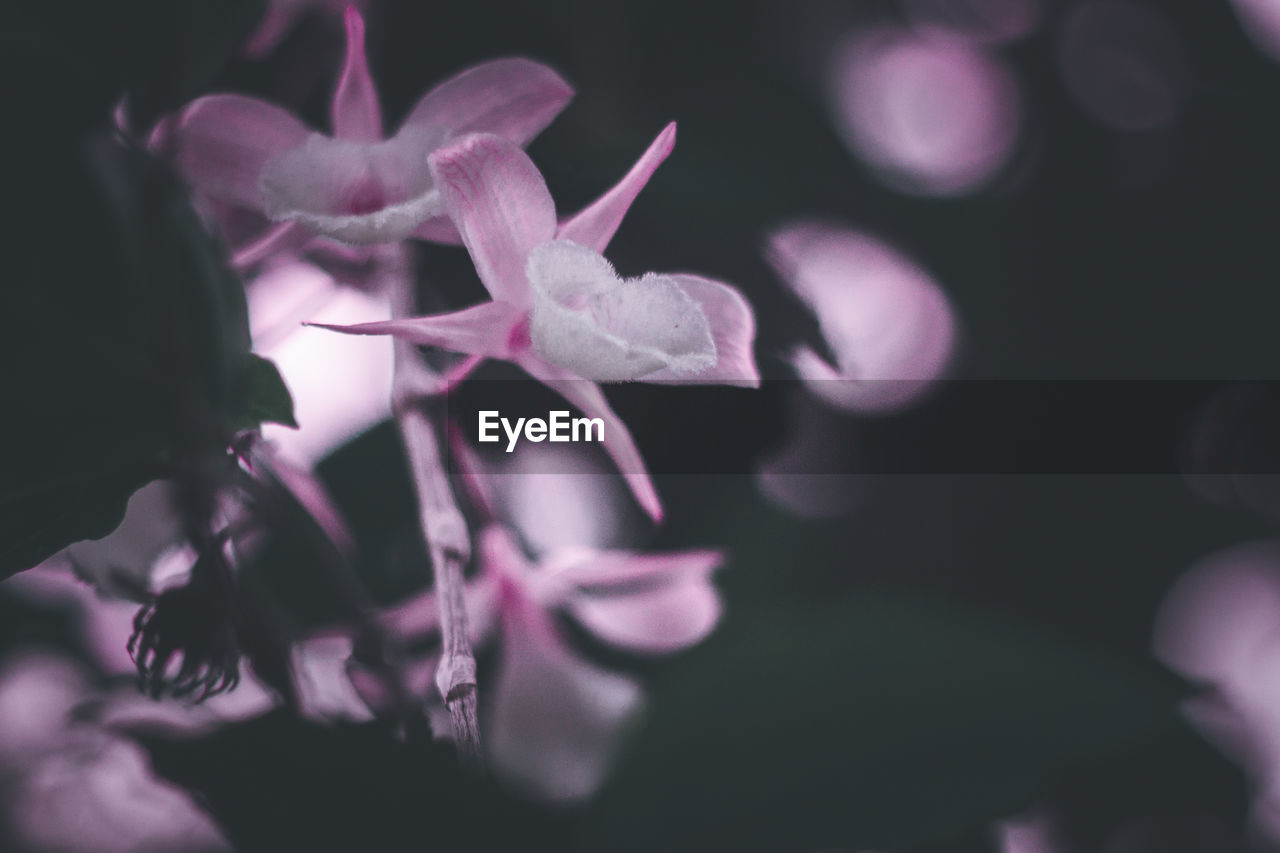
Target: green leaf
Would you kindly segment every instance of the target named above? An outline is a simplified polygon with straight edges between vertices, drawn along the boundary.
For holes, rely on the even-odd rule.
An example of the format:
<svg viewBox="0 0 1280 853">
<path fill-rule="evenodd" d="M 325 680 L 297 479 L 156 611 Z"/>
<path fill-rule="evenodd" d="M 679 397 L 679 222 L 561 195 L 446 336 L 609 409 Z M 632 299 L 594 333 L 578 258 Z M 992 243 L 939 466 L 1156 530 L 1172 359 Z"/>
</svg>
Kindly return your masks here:
<svg viewBox="0 0 1280 853">
<path fill-rule="evenodd" d="M 1123 751 L 1177 731 L 1176 689 L 1167 675 L 1130 668 L 1038 635 L 946 609 L 869 597 L 837 605 L 740 607 L 705 645 L 674 666 L 652 696 L 651 713 L 605 792 L 592 824 L 589 848 L 631 850 L 892 848 L 945 838 L 1027 806 L 1040 786 L 1057 772 Z"/>
<path fill-rule="evenodd" d="M 294 404 L 287 386 L 276 365 L 270 360 L 252 353 L 248 355 L 243 379 L 244 393 L 241 413 L 235 420 L 236 430 L 255 428 L 266 422 L 276 423 L 294 428 L 298 427 L 294 412 Z"/>
</svg>

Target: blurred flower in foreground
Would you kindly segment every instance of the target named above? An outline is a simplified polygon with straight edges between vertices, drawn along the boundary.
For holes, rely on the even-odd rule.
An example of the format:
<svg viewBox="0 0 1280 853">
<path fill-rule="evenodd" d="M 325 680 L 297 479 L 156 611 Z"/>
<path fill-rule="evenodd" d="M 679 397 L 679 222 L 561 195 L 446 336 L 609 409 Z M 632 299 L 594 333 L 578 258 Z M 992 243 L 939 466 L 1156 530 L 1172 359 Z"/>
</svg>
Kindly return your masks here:
<svg viewBox="0 0 1280 853">
<path fill-rule="evenodd" d="M 1256 46 L 1273 59 L 1280 60 L 1280 0 L 1231 0 L 1237 16 L 1246 33 Z"/>
<path fill-rule="evenodd" d="M 1190 720 L 1250 774 L 1256 789 L 1251 818 L 1254 828 L 1273 842 L 1280 842 L 1280 541 L 1249 543 L 1211 555 L 1191 567 L 1168 594 L 1157 617 L 1154 633 L 1154 652 L 1166 665 L 1211 689 L 1186 701 L 1185 711 Z"/>
<path fill-rule="evenodd" d="M 69 661 L 49 653 L 29 651 L 10 654 L 0 667 L 0 788 L 7 827 L 17 836 L 21 850 L 62 853 L 91 850 L 106 853 L 165 853 L 176 850 L 198 853 L 233 849 L 209 817 L 180 789 L 153 776 L 146 752 L 134 743 L 94 723 L 77 719 L 81 705 L 92 696 L 87 676 Z"/>
<path fill-rule="evenodd" d="M 953 38 L 931 37 L 888 27 L 856 33 L 837 50 L 829 73 L 829 96 L 835 127 L 854 154 L 866 161 L 886 184 L 908 193 L 948 196 L 968 193 L 986 183 L 1010 160 L 1021 130 L 1021 96 L 1014 76 L 997 58 Z"/>
<path fill-rule="evenodd" d="M 904 0 L 905 11 L 915 28 L 928 32 L 957 36 L 981 43 L 1003 43 L 1023 37 L 1033 32 L 1045 14 L 1045 0 Z"/>
<path fill-rule="evenodd" d="M 634 380 L 694 384 L 711 383 L 759 385 L 753 353 L 754 317 L 746 300 L 730 285 L 689 274 L 650 274 L 622 281 L 601 255 L 633 200 L 675 144 L 675 125 L 668 125 L 619 184 L 577 215 L 557 225 L 554 203 L 542 177 L 528 156 L 513 143 L 493 135 L 473 135 L 429 157 L 431 172 L 492 301 L 447 314 L 344 327 L 325 326 L 344 333 L 394 336 L 422 346 L 437 346 L 474 357 L 509 360 L 563 396 L 588 416 L 603 419 L 604 445 L 629 482 L 640 504 L 654 519 L 662 517 L 661 505 L 626 425 L 614 414 L 596 381 Z"/>
<path fill-rule="evenodd" d="M 892 411 L 917 399 L 946 369 L 956 344 L 956 322 L 946 296 L 924 271 L 890 247 L 861 232 L 815 222 L 799 222 L 771 233 L 767 249 L 768 259 L 781 278 L 817 316 L 823 337 L 835 358 L 834 366 L 809 347 L 800 347 L 791 357 L 792 365 L 812 393 L 832 405 L 850 412 Z"/>
<path fill-rule="evenodd" d="M 214 94 L 198 99 L 157 129 L 152 145 L 170 155 L 196 190 L 214 201 L 256 211 L 278 224 L 250 254 L 266 256 L 270 249 L 299 245 L 318 233 L 351 244 L 390 242 L 407 238 L 448 239 L 453 232 L 444 217 L 443 203 L 427 166 L 427 155 L 455 136 L 478 131 L 495 133 L 525 145 L 561 111 L 573 94 L 567 83 L 547 67 L 524 59 L 497 60 L 470 68 L 431 90 L 419 100 L 394 136 L 385 139 L 379 98 L 365 58 L 363 20 L 354 8 L 347 10 L 347 61 L 331 102 L 332 137 L 316 133 L 285 109 L 247 96 Z"/>
<path fill-rule="evenodd" d="M 619 487 L 617 477 L 599 462 L 597 455 L 545 444 L 522 444 L 517 452 L 485 461 L 486 473 L 472 476 L 485 491 L 484 501 L 493 505 L 497 515 L 508 520 L 529 550 L 536 555 L 547 554 L 562 548 L 600 548 L 617 547 L 628 538 L 626 494 Z"/>
<path fill-rule="evenodd" d="M 1173 30 L 1152 8 L 1118 0 L 1089 0 L 1070 7 L 1061 28 L 1058 56 L 1061 72 L 1069 93 L 1082 109 L 1102 124 L 1119 131 L 1147 131 L 1171 125 L 1177 117 L 1183 79 L 1182 56 Z"/>
<path fill-rule="evenodd" d="M 520 450 L 539 460 L 522 466 L 544 487 L 557 478 L 565 482 L 553 491 L 566 497 L 561 509 L 570 519 L 553 545 L 528 557 L 510 529 L 493 524 L 481 533 L 477 547 L 478 573 L 468 586 L 468 609 L 476 642 L 496 633 L 500 646 L 495 684 L 486 691 L 486 745 L 495 774 L 530 794 L 557 801 L 577 801 L 592 795 L 602 782 L 621 735 L 640 710 L 643 696 L 638 680 L 598 666 L 573 649 L 555 617 L 565 614 L 597 641 L 626 652 L 645 655 L 669 654 L 700 642 L 717 624 L 722 607 L 710 575 L 724 560 L 714 549 L 651 555 L 568 543 L 570 531 L 593 529 L 582 520 L 607 509 L 593 489 L 575 493 L 571 485 L 585 475 L 558 451 Z M 517 520 L 538 520 L 539 514 L 522 505 L 545 500 L 544 492 L 521 488 L 518 474 L 476 475 L 484 500 L 513 510 Z M 421 637 L 439 628 L 434 593 L 424 593 L 386 614 L 387 625 L 403 638 Z M 527 542 L 534 531 L 519 530 Z"/>
</svg>

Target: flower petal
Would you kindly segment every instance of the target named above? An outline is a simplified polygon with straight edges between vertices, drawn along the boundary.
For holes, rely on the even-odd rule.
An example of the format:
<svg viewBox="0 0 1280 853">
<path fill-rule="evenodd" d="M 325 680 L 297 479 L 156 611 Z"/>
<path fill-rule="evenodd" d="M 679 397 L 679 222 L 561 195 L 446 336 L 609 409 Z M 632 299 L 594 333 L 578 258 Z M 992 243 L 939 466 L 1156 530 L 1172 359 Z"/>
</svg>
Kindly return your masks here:
<svg viewBox="0 0 1280 853">
<path fill-rule="evenodd" d="M 462 238 L 452 220 L 445 216 L 430 218 L 421 225 L 412 233 L 413 238 L 449 245 L 462 245 Z"/>
<path fill-rule="evenodd" d="M 398 132 L 421 131 L 444 138 L 461 136 L 468 133 L 493 133 L 522 146 L 531 140 L 555 118 L 573 96 L 573 90 L 564 79 L 545 65 L 524 58 L 506 58 L 483 63 L 465 70 L 436 86 L 420 99 L 408 115 Z"/>
<path fill-rule="evenodd" d="M 657 168 L 669 155 L 674 147 L 676 135 L 676 123 L 671 122 L 658 136 L 626 175 L 611 189 L 590 205 L 561 224 L 557 234 L 558 239 L 569 240 L 599 252 L 603 252 L 629 208 Z"/>
<path fill-rule="evenodd" d="M 602 548 L 615 543 L 623 528 L 624 504 L 628 498 L 607 462 L 578 448 L 571 449 L 559 444 L 521 442 L 517 447 L 509 463 L 498 472 L 480 475 L 502 517 L 508 519 L 534 554 L 549 554 L 572 546 Z"/>
<path fill-rule="evenodd" d="M 523 318 L 523 311 L 501 302 L 489 302 L 450 313 L 400 320 L 394 320 L 346 326 L 341 325 L 311 324 L 319 327 L 346 334 L 361 335 L 388 335 L 421 346 L 436 346 L 456 352 L 494 357 L 506 356 L 512 327 Z"/>
<path fill-rule="evenodd" d="M 272 226 L 260 237 L 236 250 L 232 258 L 232 265 L 238 270 L 246 270 L 273 256 L 295 253 L 315 236 L 295 220 Z"/>
<path fill-rule="evenodd" d="M 756 328 L 751 306 L 736 288 L 724 283 L 690 274 L 670 274 L 684 292 L 698 304 L 707 320 L 714 343 L 717 361 L 712 367 L 694 374 L 680 374 L 666 368 L 643 377 L 640 381 L 684 384 L 725 384 L 756 388 L 760 386 L 760 375 L 754 359 L 753 346 Z"/>
<path fill-rule="evenodd" d="M 644 697 L 634 680 L 599 668 L 578 657 L 564 645 L 547 615 L 529 602 L 516 598 L 511 600 L 504 614 L 504 638 L 499 673 L 495 684 L 486 744 L 495 774 L 530 794 L 558 801 L 579 801 L 593 794 L 603 781 L 623 730 L 638 714 Z"/>
<path fill-rule="evenodd" d="M 211 95 L 195 101 L 184 110 L 165 138 L 164 145 L 173 155 L 175 165 L 198 191 L 213 198 L 258 210 L 265 209 L 259 185 L 262 172 L 268 162 L 282 153 L 301 144 L 308 136 L 309 130 L 301 121 L 284 109 L 257 99 L 235 95 Z"/>
<path fill-rule="evenodd" d="M 429 156 L 430 171 L 443 196 L 444 204 L 461 235 L 483 284 L 495 299 L 523 307 L 532 302 L 525 271 L 527 258 L 534 247 L 551 239 L 556 227 L 554 204 L 541 174 L 523 151 L 516 144 L 493 134 L 471 135 L 456 144 Z"/>
<path fill-rule="evenodd" d="M 603 423 L 603 444 L 606 451 L 614 461 L 640 505 L 655 522 L 661 521 L 663 514 L 661 503 L 643 460 L 625 424 L 611 408 L 597 383 L 578 378 L 530 353 L 516 361 L 524 370 L 559 394 L 589 418 L 600 418 Z"/>
<path fill-rule="evenodd" d="M 627 551 L 613 550 L 589 552 L 572 552 L 562 561 L 553 556 L 542 564 L 542 569 L 554 573 L 563 581 L 576 586 L 602 590 L 608 587 L 647 588 L 681 581 L 692 578 L 704 578 L 724 563 L 724 552 L 709 549 L 661 554 L 638 554 Z"/>
<path fill-rule="evenodd" d="M 829 365 L 810 350 L 802 349 L 794 356 L 794 366 L 812 392 L 833 405 L 849 411 L 887 411 L 913 401 L 946 371 L 956 346 L 957 324 L 946 295 L 924 271 L 885 243 L 859 232 L 822 223 L 800 222 L 779 230 L 770 237 L 768 257 L 778 274 L 813 311 L 837 364 Z"/>
<path fill-rule="evenodd" d="M 439 607 L 437 598 L 431 589 L 420 593 L 395 606 L 379 613 L 379 623 L 397 639 L 407 643 L 420 642 L 437 634 L 439 629 Z M 498 607 L 498 580 L 496 574 L 484 573 L 467 584 L 464 592 L 468 617 L 468 637 L 473 646 L 484 642 L 497 625 Z"/>
<path fill-rule="evenodd" d="M 716 360 L 715 346 L 707 320 L 699 306 L 671 277 L 653 274 L 625 281 L 619 279 L 607 261 L 597 252 L 568 241 L 556 240 L 537 246 L 530 255 L 526 273 L 535 296 L 530 331 L 532 343 L 543 358 L 589 380 L 621 381 L 641 378 L 664 368 L 678 374 L 692 373 L 712 367 Z"/>
<path fill-rule="evenodd" d="M 435 146 L 432 140 L 404 136 L 384 142 L 362 143 L 311 134 L 300 144 L 269 161 L 261 172 L 261 197 L 265 212 L 275 221 L 298 221 L 313 231 L 348 243 L 361 244 L 392 242 L 410 237 L 426 220 L 444 213 L 443 203 L 426 166 L 425 156 Z"/>
<path fill-rule="evenodd" d="M 717 623 L 722 609 L 718 594 L 708 577 L 693 575 L 654 588 L 621 595 L 610 594 L 602 595 L 580 594 L 569 598 L 569 610 L 585 628 L 605 642 L 631 651 L 654 654 L 670 653 L 693 645 L 705 638 Z"/>
<path fill-rule="evenodd" d="M 343 71 L 335 91 L 331 108 L 332 129 L 336 138 L 370 142 L 383 139 L 382 119 L 377 90 L 369 69 L 365 47 L 365 27 L 363 17 L 353 5 L 345 10 L 346 44 L 346 57 Z"/>
</svg>

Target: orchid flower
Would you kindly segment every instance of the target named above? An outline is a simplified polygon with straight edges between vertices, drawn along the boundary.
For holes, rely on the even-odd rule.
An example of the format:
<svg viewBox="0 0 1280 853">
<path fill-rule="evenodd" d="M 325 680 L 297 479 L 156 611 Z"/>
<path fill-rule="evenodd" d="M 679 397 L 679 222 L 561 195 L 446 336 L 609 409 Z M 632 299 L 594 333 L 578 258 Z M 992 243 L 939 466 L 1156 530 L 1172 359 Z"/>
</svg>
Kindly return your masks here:
<svg viewBox="0 0 1280 853">
<path fill-rule="evenodd" d="M 175 119 L 159 125 L 151 144 L 168 152 L 196 191 L 217 205 L 253 211 L 277 223 L 258 243 L 243 250 L 238 258 L 243 264 L 284 248 L 296 248 L 318 235 L 358 246 L 411 238 L 453 239 L 437 185 L 427 167 L 427 155 L 456 136 L 479 131 L 494 133 L 523 146 L 548 125 L 572 97 L 572 90 L 560 76 L 543 65 L 524 59 L 503 59 L 477 65 L 436 86 L 418 101 L 394 135 L 385 137 L 379 97 L 365 56 L 363 19 L 353 6 L 346 11 L 347 50 L 345 64 L 331 102 L 332 136 L 317 133 L 285 109 L 252 97 L 224 94 L 205 96 L 188 105 Z"/>
<path fill-rule="evenodd" d="M 622 280 L 602 254 L 633 200 L 674 146 L 675 124 L 666 127 L 621 181 L 584 210 L 561 223 L 542 175 L 518 145 L 493 134 L 475 134 L 429 156 L 430 174 L 492 300 L 453 313 L 351 326 L 325 326 L 344 333 L 393 336 L 418 345 L 436 346 L 481 359 L 502 359 L 516 364 L 588 415 L 604 421 L 604 443 L 643 507 L 655 519 L 661 518 L 661 506 L 630 433 L 609 405 L 596 381 L 626 381 L 759 385 L 759 376 L 753 357 L 754 318 L 746 300 L 728 284 L 689 274 L 650 274 Z"/>
<path fill-rule="evenodd" d="M 507 519 L 514 527 L 492 524 L 478 536 L 477 571 L 465 592 L 473 643 L 496 637 L 499 645 L 496 682 L 485 691 L 485 733 L 490 765 L 506 781 L 537 795 L 558 800 L 577 800 L 589 795 L 600 785 L 622 732 L 642 706 L 640 684 L 591 662 L 570 647 L 555 620 L 566 616 L 596 640 L 624 652 L 653 656 L 684 650 L 702 640 L 718 623 L 722 606 L 710 574 L 724 561 L 719 550 L 697 550 L 664 554 L 641 554 L 611 546 L 621 532 L 609 487 L 617 482 L 599 471 L 587 455 L 541 445 L 523 446 L 513 461 L 496 471 L 483 471 L 477 458 L 463 466 L 464 479 L 474 500 L 492 516 Z M 418 642 L 440 629 L 434 592 L 423 593 L 382 615 L 388 631 L 408 642 Z M 387 705 L 373 684 L 356 684 L 372 708 Z M 555 518 L 534 511 L 550 496 L 557 496 Z M 434 661 L 429 661 L 417 681 L 427 686 Z M 529 553 L 517 543 L 517 536 L 533 550 Z"/>
<path fill-rule="evenodd" d="M 623 730 L 643 706 L 639 682 L 595 665 L 572 649 L 553 618 L 558 612 L 567 614 L 598 641 L 626 652 L 648 655 L 667 654 L 690 647 L 705 638 L 719 620 L 722 605 L 709 576 L 724 560 L 715 549 L 648 555 L 616 550 L 561 548 L 537 560 L 526 557 L 508 528 L 493 524 L 479 536 L 480 575 L 468 586 L 467 597 L 475 642 L 496 631 L 500 640 L 498 670 L 487 707 L 486 742 L 491 766 L 509 783 L 549 799 L 571 801 L 591 796 L 602 781 Z M 385 614 L 386 625 L 401 637 L 419 637 L 439 628 L 434 594 L 426 593 Z"/>
</svg>

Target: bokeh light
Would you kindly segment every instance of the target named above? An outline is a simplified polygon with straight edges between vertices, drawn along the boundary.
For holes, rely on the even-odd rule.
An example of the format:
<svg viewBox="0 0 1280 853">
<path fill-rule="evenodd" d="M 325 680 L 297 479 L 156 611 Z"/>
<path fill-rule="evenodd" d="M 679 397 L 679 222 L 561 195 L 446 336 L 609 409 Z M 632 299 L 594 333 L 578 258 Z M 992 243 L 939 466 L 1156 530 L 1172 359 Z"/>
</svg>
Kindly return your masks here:
<svg viewBox="0 0 1280 853">
<path fill-rule="evenodd" d="M 1165 20 L 1149 7 L 1110 0 L 1088 0 L 1072 7 L 1060 27 L 1058 53 L 1059 66 L 1067 90 L 1080 108 L 1107 127 L 1120 131 L 1148 131 L 1172 125 L 1178 115 L 1183 84 L 1183 60 L 1176 36 Z"/>
<path fill-rule="evenodd" d="M 831 112 L 836 129 L 852 152 L 872 168 L 883 182 L 900 191 L 925 195 L 953 196 L 968 193 L 986 184 L 1007 164 L 1015 150 L 1022 125 L 1021 97 L 1016 79 L 1000 58 L 958 39 L 914 33 L 906 29 L 883 27 L 854 33 L 835 53 L 829 78 Z"/>
</svg>

